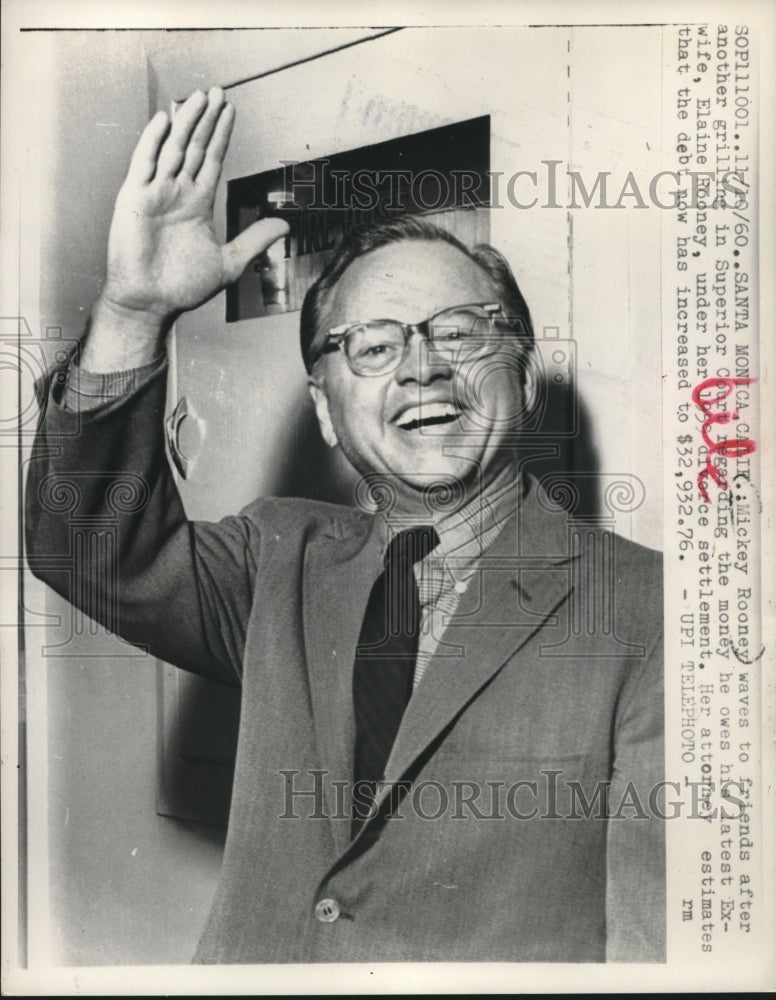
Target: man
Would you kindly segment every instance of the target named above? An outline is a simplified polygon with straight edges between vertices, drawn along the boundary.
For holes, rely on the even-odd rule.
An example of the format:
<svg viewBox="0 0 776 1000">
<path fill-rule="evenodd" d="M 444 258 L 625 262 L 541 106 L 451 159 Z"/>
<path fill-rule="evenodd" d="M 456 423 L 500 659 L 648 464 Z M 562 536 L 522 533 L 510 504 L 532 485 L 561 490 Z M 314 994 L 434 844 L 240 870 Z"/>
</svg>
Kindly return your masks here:
<svg viewBox="0 0 776 1000">
<path fill-rule="evenodd" d="M 188 523 L 163 452 L 164 338 L 175 316 L 213 296 L 284 231 L 281 221 L 259 223 L 222 249 L 211 229 L 213 197 L 233 122 L 233 111 L 218 88 L 191 96 L 171 123 L 160 112 L 143 132 L 119 196 L 109 242 L 107 279 L 78 358 L 52 380 L 29 477 L 27 534 L 31 563 L 44 576 L 48 557 L 70 551 L 62 488 L 69 483 L 79 515 L 109 513 L 118 523 L 118 631 L 178 666 L 242 686 L 242 710 L 231 814 L 220 888 L 195 959 L 200 962 L 375 961 L 661 961 L 664 954 L 664 835 L 651 793 L 663 776 L 660 564 L 656 554 L 591 527 L 580 536 L 521 466 L 518 438 L 536 390 L 529 314 L 507 265 L 494 250 L 471 251 L 424 222 L 401 221 L 353 238 L 306 297 L 301 319 L 303 356 L 323 437 L 341 450 L 362 478 L 354 509 L 298 500 L 261 500 L 217 524 Z M 76 559 L 69 584 L 53 573 L 48 580 L 93 615 L 111 618 L 91 596 L 106 567 Z M 136 495 L 118 497 L 128 481 Z"/>
</svg>

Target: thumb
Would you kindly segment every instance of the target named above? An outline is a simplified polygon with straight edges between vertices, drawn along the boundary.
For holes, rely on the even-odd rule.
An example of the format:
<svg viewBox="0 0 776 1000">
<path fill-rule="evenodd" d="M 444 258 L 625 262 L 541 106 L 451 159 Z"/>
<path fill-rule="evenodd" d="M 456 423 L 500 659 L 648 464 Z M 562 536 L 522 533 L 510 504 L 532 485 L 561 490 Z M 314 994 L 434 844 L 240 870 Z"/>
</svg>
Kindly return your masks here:
<svg viewBox="0 0 776 1000">
<path fill-rule="evenodd" d="M 227 282 L 233 282 L 240 277 L 250 261 L 272 244 L 289 233 L 289 225 L 285 220 L 278 218 L 270 218 L 255 222 L 222 248 L 223 265 Z"/>
</svg>

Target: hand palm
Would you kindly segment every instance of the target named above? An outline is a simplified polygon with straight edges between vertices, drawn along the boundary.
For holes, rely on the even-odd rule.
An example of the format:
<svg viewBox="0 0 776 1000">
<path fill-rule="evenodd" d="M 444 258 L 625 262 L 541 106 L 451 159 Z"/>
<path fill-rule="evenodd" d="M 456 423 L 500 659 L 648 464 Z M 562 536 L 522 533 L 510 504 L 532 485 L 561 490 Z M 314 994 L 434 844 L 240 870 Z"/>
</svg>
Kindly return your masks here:
<svg viewBox="0 0 776 1000">
<path fill-rule="evenodd" d="M 157 311 L 161 305 L 163 315 L 197 307 L 221 289 L 228 281 L 224 273 L 221 247 L 214 233 L 211 211 L 190 183 L 167 179 L 152 192 L 123 188 L 117 201 L 108 244 L 108 281 L 106 293 L 126 306 L 140 310 Z"/>
<path fill-rule="evenodd" d="M 107 278 L 103 296 L 120 308 L 166 317 L 197 307 L 239 276 L 249 261 L 286 231 L 286 224 L 276 219 L 255 224 L 226 246 L 220 244 L 214 231 L 212 214 L 215 191 L 235 116 L 220 90 L 212 90 L 207 102 L 201 93 L 195 94 L 181 107 L 171 126 L 162 112 L 149 123 L 138 144 L 125 182 L 118 195 L 109 237 Z"/>
</svg>

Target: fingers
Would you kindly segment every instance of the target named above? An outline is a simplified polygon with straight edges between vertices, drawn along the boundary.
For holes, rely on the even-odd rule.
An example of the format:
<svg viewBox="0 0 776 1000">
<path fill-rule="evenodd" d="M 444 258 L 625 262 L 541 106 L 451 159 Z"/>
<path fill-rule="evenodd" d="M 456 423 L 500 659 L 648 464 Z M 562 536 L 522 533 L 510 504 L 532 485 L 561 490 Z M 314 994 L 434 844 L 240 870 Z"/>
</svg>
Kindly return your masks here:
<svg viewBox="0 0 776 1000">
<path fill-rule="evenodd" d="M 204 160 L 208 146 L 225 102 L 224 91 L 219 87 L 212 87 L 208 94 L 207 105 L 192 134 L 187 146 L 181 172 L 186 174 L 193 179 L 197 174 Z"/>
<path fill-rule="evenodd" d="M 237 280 L 242 274 L 249 262 L 268 247 L 289 232 L 289 226 L 284 220 L 277 218 L 270 218 L 254 223 L 222 248 L 224 271 L 228 283 Z"/>
<path fill-rule="evenodd" d="M 207 168 L 204 172 L 203 183 L 214 188 L 218 179 L 234 121 L 234 108 L 225 104 L 224 91 L 219 87 L 212 87 L 207 96 L 201 91 L 194 91 L 174 116 L 171 127 L 168 116 L 162 110 L 154 116 L 146 127 L 133 154 L 127 177 L 138 184 L 148 183 L 155 177 L 170 178 L 181 172 L 195 179 L 203 166 Z"/>
<path fill-rule="evenodd" d="M 208 100 L 203 92 L 198 90 L 191 94 L 174 116 L 171 129 L 162 147 L 158 160 L 157 177 L 174 177 L 178 172 L 183 164 L 188 144 L 194 130 L 208 105 Z"/>
<path fill-rule="evenodd" d="M 214 128 L 200 169 L 196 179 L 198 185 L 213 195 L 218 182 L 234 124 L 235 116 L 235 110 L 233 105 L 227 103 L 223 107 Z"/>
<path fill-rule="evenodd" d="M 154 176 L 160 148 L 169 128 L 169 118 L 164 112 L 160 111 L 153 117 L 144 130 L 133 153 L 128 172 L 128 179 L 138 184 L 148 183 Z"/>
</svg>

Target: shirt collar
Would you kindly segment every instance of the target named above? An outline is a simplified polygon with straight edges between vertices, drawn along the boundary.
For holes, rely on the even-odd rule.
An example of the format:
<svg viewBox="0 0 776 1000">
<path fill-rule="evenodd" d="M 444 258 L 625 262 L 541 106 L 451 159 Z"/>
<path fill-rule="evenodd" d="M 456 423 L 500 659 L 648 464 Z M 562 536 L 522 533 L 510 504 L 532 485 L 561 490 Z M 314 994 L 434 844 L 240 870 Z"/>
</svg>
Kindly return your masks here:
<svg viewBox="0 0 776 1000">
<path fill-rule="evenodd" d="M 465 581 L 474 571 L 474 564 L 493 542 L 510 516 L 521 504 L 525 491 L 525 481 L 517 472 L 514 467 L 508 466 L 490 483 L 485 486 L 460 508 L 447 512 L 443 511 L 433 520 L 440 539 L 439 544 L 423 562 L 440 562 L 440 556 L 454 582 Z M 409 526 L 405 515 L 402 519 L 394 519 L 389 516 L 385 521 L 385 548 L 394 534 Z"/>
<path fill-rule="evenodd" d="M 441 517 L 435 525 L 441 541 L 437 550 L 447 556 L 464 561 L 477 559 L 489 547 L 507 519 L 520 505 L 523 493 L 521 478 L 513 467 L 508 467 L 490 484 L 484 488 L 462 507 Z"/>
</svg>

